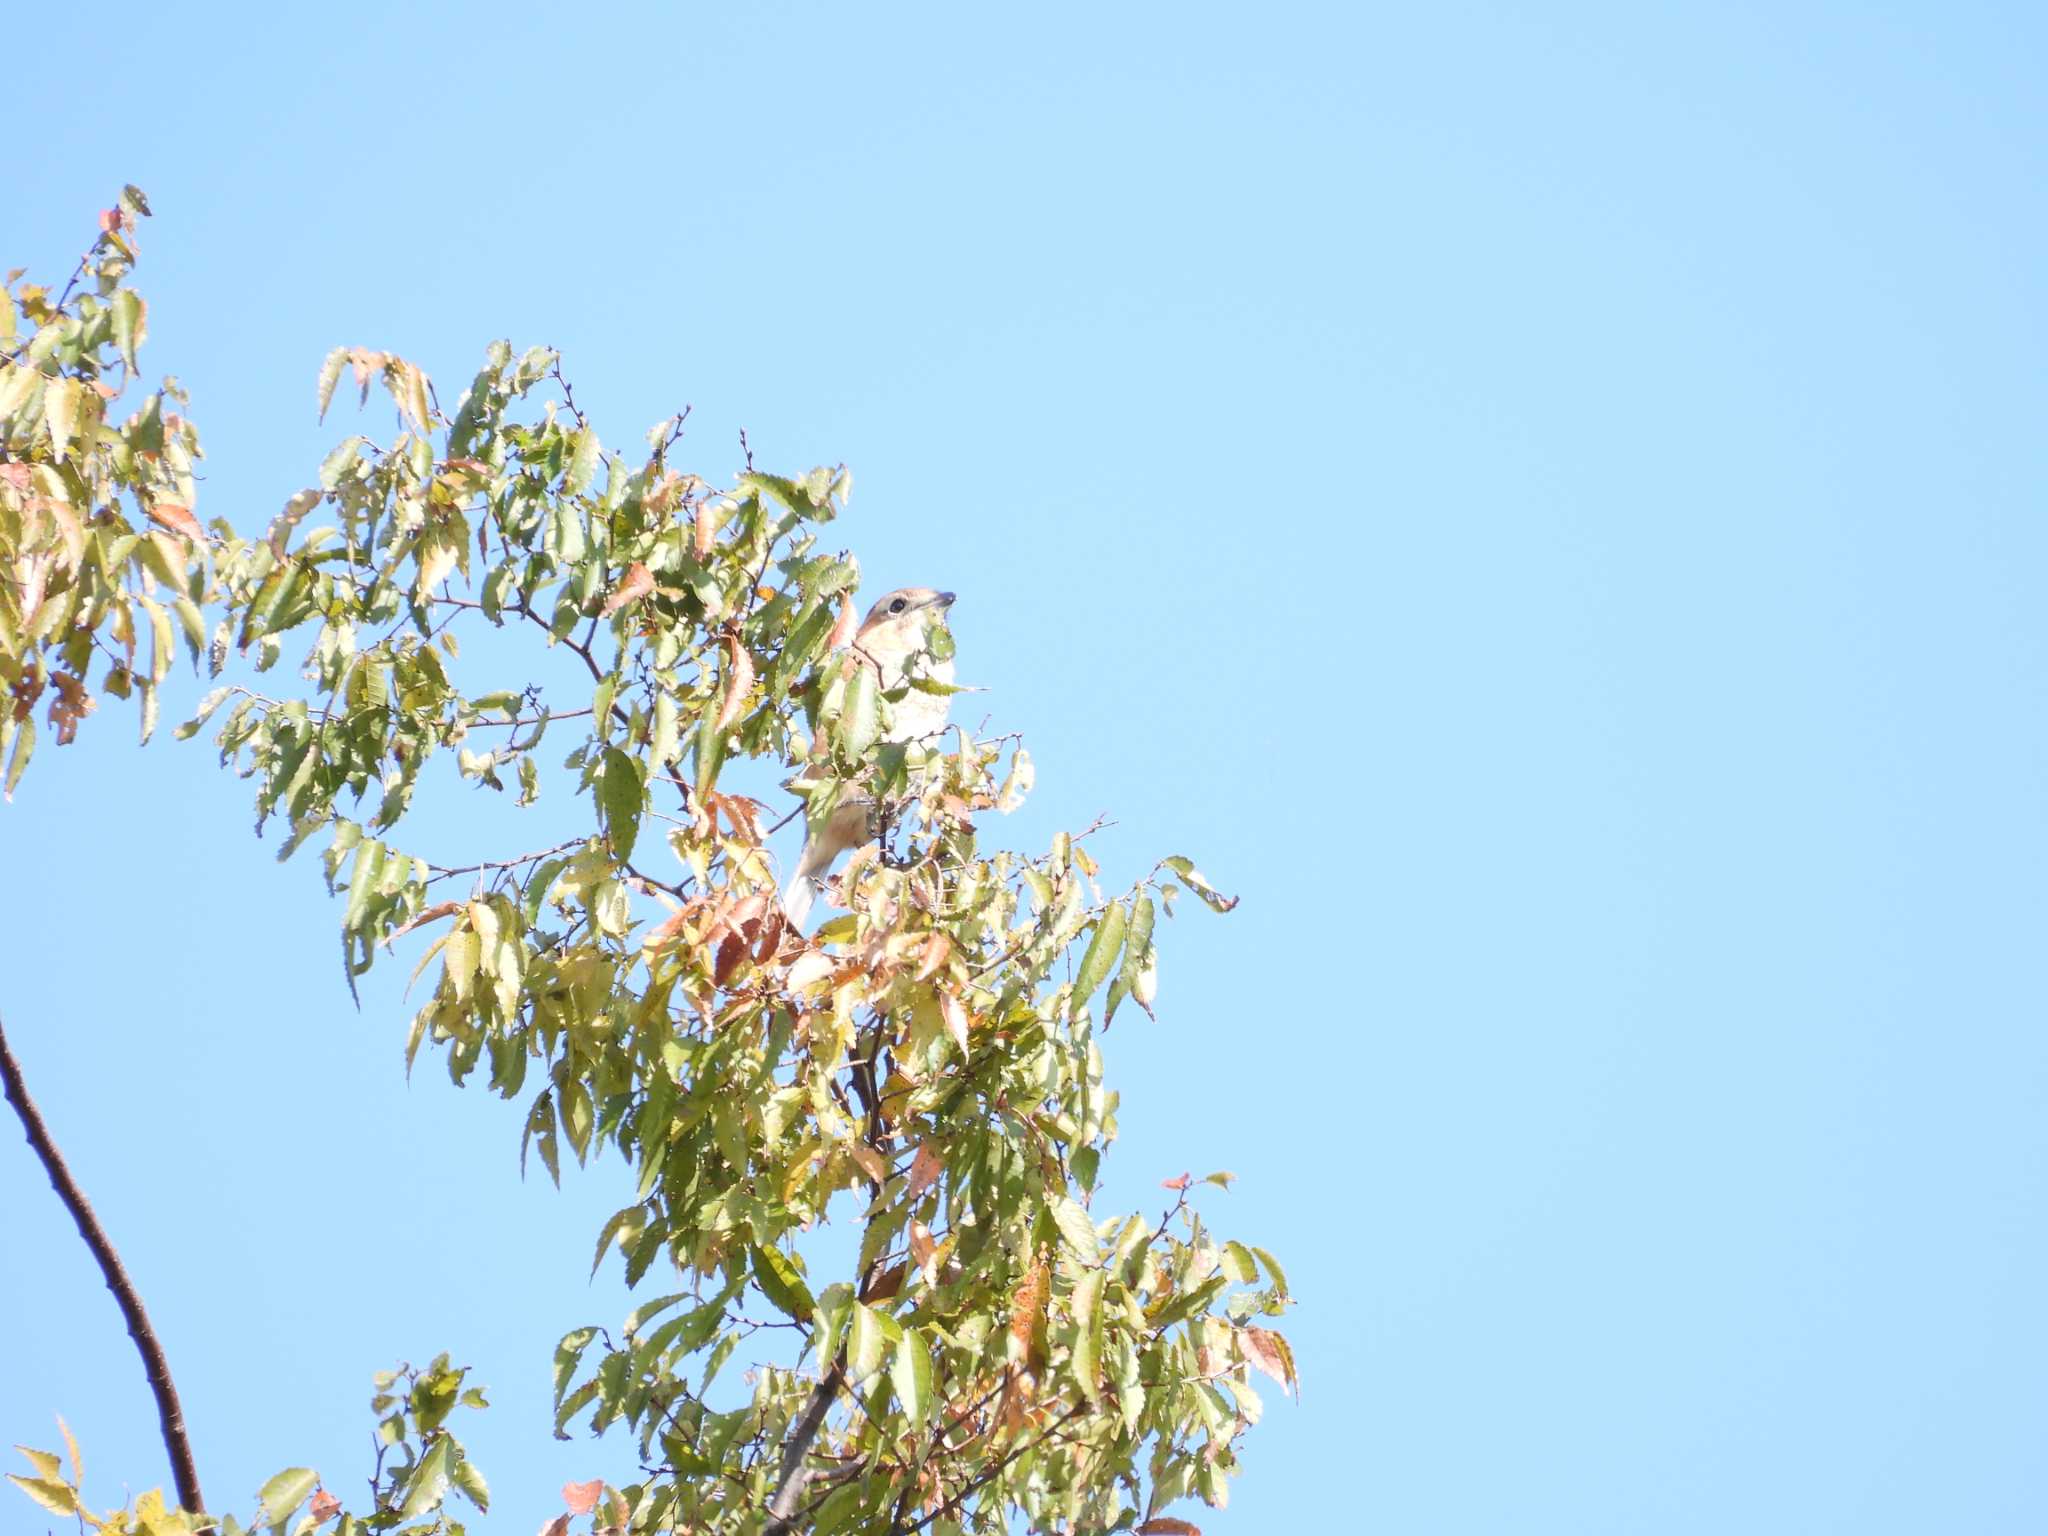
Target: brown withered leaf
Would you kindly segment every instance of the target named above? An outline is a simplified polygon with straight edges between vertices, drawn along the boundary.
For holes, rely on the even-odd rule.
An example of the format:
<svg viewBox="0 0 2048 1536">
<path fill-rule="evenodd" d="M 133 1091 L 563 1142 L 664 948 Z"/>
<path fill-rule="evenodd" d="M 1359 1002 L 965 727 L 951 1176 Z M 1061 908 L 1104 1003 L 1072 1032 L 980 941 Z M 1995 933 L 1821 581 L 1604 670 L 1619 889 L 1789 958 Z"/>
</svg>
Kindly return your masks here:
<svg viewBox="0 0 2048 1536">
<path fill-rule="evenodd" d="M 82 680 L 66 672 L 58 671 L 51 674 L 50 681 L 56 690 L 56 696 L 51 700 L 48 712 L 48 721 L 56 730 L 56 741 L 59 746 L 69 744 L 75 739 L 79 723 L 96 708 L 96 702 L 87 690 Z"/>
<path fill-rule="evenodd" d="M 1035 1262 L 1012 1294 L 1009 1332 L 1017 1347 L 1018 1356 L 1030 1370 L 1041 1370 L 1046 1360 L 1046 1311 L 1050 1288 L 1050 1270 L 1044 1259 Z"/>
<path fill-rule="evenodd" d="M 714 723 L 715 730 L 724 731 L 736 722 L 744 712 L 755 678 L 755 671 L 750 653 L 736 635 L 727 635 L 729 660 L 727 690 Z"/>
<path fill-rule="evenodd" d="M 584 1515 L 595 1509 L 604 1488 L 603 1479 L 593 1479 L 583 1483 L 570 1483 L 563 1485 L 562 1495 L 570 1515 Z"/>
<path fill-rule="evenodd" d="M 920 1143 L 915 1154 L 908 1180 L 908 1193 L 913 1200 L 937 1183 L 943 1171 L 943 1160 L 929 1143 Z"/>
<path fill-rule="evenodd" d="M 869 1304 L 893 1298 L 901 1292 L 909 1268 L 908 1264 L 900 1262 L 874 1276 L 857 1299 Z"/>
<path fill-rule="evenodd" d="M 908 1247 L 912 1260 L 925 1275 L 929 1283 L 931 1277 L 930 1266 L 937 1253 L 938 1245 L 928 1226 L 921 1221 L 913 1220 L 908 1229 Z"/>
<path fill-rule="evenodd" d="M 928 936 L 922 947 L 913 979 L 917 982 L 925 982 L 943 967 L 951 956 L 953 945 L 949 935 L 935 931 Z"/>
<path fill-rule="evenodd" d="M 714 982 L 722 987 L 728 984 L 747 952 L 747 943 L 739 933 L 728 931 L 718 945 L 714 955 L 712 973 Z"/>
<path fill-rule="evenodd" d="M 766 893 L 754 892 L 740 899 L 720 920 L 719 926 L 737 932 L 744 938 L 751 940 L 769 909 L 769 899 Z"/>
<path fill-rule="evenodd" d="M 205 537 L 204 529 L 192 512 L 183 504 L 171 501 L 155 501 L 145 509 L 149 518 L 168 530 L 195 542 L 202 542 Z"/>
<path fill-rule="evenodd" d="M 965 1007 L 957 996 L 950 992 L 942 990 L 939 994 L 940 1009 L 944 1023 L 964 1057 L 969 1054 L 969 1020 Z"/>
<path fill-rule="evenodd" d="M 842 595 L 838 614 L 828 640 L 827 648 L 828 652 L 841 649 L 851 644 L 856 636 L 858 620 L 850 596 Z"/>
<path fill-rule="evenodd" d="M 393 931 L 390 940 L 403 935 L 427 923 L 452 915 L 463 907 L 463 903 L 450 900 L 438 903 L 423 910 Z"/>
<path fill-rule="evenodd" d="M 1139 1536 L 1201 1536 L 1201 1529 L 1192 1523 L 1172 1517 L 1155 1517 L 1138 1526 L 1136 1530 Z"/>
<path fill-rule="evenodd" d="M 753 948 L 753 957 L 757 965 L 766 966 L 778 951 L 786 926 L 786 918 L 779 907 L 770 907 L 760 924 Z"/>
<path fill-rule="evenodd" d="M 651 570 L 643 562 L 633 562 L 628 568 L 620 584 L 606 600 L 601 609 L 602 615 L 608 617 L 622 608 L 653 591 L 655 584 Z"/>
<path fill-rule="evenodd" d="M 885 1184 L 891 1172 L 889 1161 L 874 1148 L 862 1142 L 847 1142 L 846 1151 L 874 1185 Z"/>
<path fill-rule="evenodd" d="M 537 1536 L 567 1536 L 571 1517 L 567 1513 L 555 1517 L 543 1525 Z"/>
<path fill-rule="evenodd" d="M 695 509 L 693 527 L 693 553 L 698 561 L 703 561 L 711 550 L 716 532 L 711 501 L 699 502 Z"/>
</svg>

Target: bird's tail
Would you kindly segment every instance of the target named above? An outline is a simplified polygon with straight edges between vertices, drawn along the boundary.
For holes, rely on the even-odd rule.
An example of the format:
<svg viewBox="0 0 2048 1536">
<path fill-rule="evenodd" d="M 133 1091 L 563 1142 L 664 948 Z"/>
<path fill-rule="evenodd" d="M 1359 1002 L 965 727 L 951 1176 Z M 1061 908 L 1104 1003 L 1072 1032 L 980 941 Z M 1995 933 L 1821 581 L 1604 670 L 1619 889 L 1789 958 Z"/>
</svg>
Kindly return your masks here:
<svg viewBox="0 0 2048 1536">
<path fill-rule="evenodd" d="M 785 916 L 790 926 L 800 928 L 806 919 L 823 884 L 825 873 L 841 849 L 832 837 L 821 838 L 814 835 L 807 837 L 795 866 L 784 886 L 782 904 Z M 828 833 L 836 829 L 827 827 Z"/>
<path fill-rule="evenodd" d="M 782 895 L 782 908 L 786 921 L 791 928 L 801 928 L 808 916 L 819 887 L 813 876 L 793 875 L 785 886 Z"/>
</svg>

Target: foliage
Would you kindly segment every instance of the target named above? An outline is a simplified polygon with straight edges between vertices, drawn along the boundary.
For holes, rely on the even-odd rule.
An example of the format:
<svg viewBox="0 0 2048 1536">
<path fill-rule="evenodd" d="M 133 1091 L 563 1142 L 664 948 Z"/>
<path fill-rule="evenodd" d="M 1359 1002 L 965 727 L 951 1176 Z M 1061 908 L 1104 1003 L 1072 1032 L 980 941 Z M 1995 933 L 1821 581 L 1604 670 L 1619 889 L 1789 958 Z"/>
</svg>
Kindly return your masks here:
<svg viewBox="0 0 2048 1536">
<path fill-rule="evenodd" d="M 482 1408 L 487 1404 L 482 1390 L 463 1386 L 465 1370 L 450 1367 L 444 1354 L 423 1371 L 405 1367 L 378 1375 L 371 1409 L 379 1416 L 376 1465 L 371 1477 L 371 1500 L 365 1513 L 351 1513 L 310 1468 L 286 1468 L 267 1480 L 255 1496 L 247 1526 L 232 1515 L 199 1515 L 168 1505 L 160 1488 L 147 1491 L 120 1508 L 96 1514 L 84 1500 L 82 1458 L 75 1438 L 60 1418 L 70 1472 L 56 1453 L 18 1446 L 31 1465 L 31 1476 L 9 1474 L 9 1479 L 51 1514 L 78 1519 L 81 1528 L 113 1536 L 193 1536 L 209 1530 L 223 1536 L 266 1530 L 276 1535 L 306 1536 L 334 1520 L 333 1536 L 463 1536 L 464 1525 L 445 1514 L 445 1500 L 458 1492 L 479 1510 L 488 1509 L 488 1485 L 445 1423 L 455 1407 Z"/>
<path fill-rule="evenodd" d="M 47 618 L 48 596 L 6 632 L 19 677 L 55 656 L 82 689 L 84 646 L 120 642 L 124 590 L 149 613 L 152 580 L 221 612 L 209 667 L 303 655 L 303 689 L 227 681 L 178 735 L 215 720 L 222 759 L 253 781 L 259 821 L 283 822 L 283 856 L 320 838 L 351 982 L 400 939 L 426 941 L 413 975 L 433 975 L 405 1048 L 524 1106 L 525 1148 L 559 1181 L 564 1148 L 579 1164 L 611 1148 L 625 1163 L 633 1197 L 598 1233 L 595 1260 L 654 1292 L 617 1330 L 577 1327 L 555 1353 L 556 1426 L 630 1435 L 647 1476 L 570 1510 L 629 1530 L 1004 1531 L 1019 1512 L 1034 1528 L 1191 1530 L 1160 1511 L 1183 1495 L 1223 1503 L 1239 1437 L 1262 1413 L 1252 1371 L 1294 1384 L 1292 1353 L 1263 1323 L 1288 1305 L 1287 1280 L 1269 1254 L 1213 1235 L 1179 1179 L 1163 1219 L 1091 1208 L 1116 1119 L 1097 1038 L 1127 1003 L 1151 1013 L 1157 986 L 1156 918 L 1187 891 L 1220 912 L 1233 905 L 1177 855 L 1127 886 L 1106 888 L 1082 832 L 1032 856 L 983 846 L 982 822 L 1022 803 L 1033 769 L 1016 738 L 892 741 L 891 718 L 923 676 L 888 693 L 851 636 L 857 562 L 820 544 L 851 488 L 843 468 L 787 478 L 748 469 L 724 492 L 671 465 L 683 418 L 660 423 L 632 456 L 606 447 L 577 406 L 553 352 L 497 344 L 449 411 L 415 364 L 363 348 L 336 349 L 319 374 L 322 413 L 342 379 L 391 399 L 391 441 L 349 435 L 257 540 L 219 524 L 181 568 L 160 536 L 133 543 L 112 497 L 143 460 L 102 429 L 88 464 L 65 436 L 0 410 L 10 460 L 66 512 L 9 501 L 15 564 L 59 550 L 69 604 Z M 412 802 L 432 759 L 523 807 L 566 792 L 582 825 L 548 847 L 435 864 Z M 820 824 L 851 796 L 872 801 L 874 840 L 853 854 L 836 885 L 842 912 L 807 936 L 783 920 L 763 793 L 790 770 L 801 813 Z M 94 366 L 91 321 L 63 314 L 39 323 L 79 338 L 39 355 L 43 394 Z M 819 1231 L 850 1223 L 854 1257 L 828 1274 Z M 146 541 L 158 551 L 117 590 L 109 573 Z M 414 1409 L 420 1474 L 443 1432 Z M 933 660 L 951 657 L 953 638 L 935 616 L 924 641 Z M 76 526 L 91 528 L 83 553 L 44 531 Z M 755 1367 L 739 1382 L 725 1369 L 744 1343 Z"/>
<path fill-rule="evenodd" d="M 138 700 L 144 741 L 156 727 L 159 686 L 173 663 L 178 629 L 196 657 L 204 643 L 205 541 L 193 510 L 199 442 L 176 379 L 167 379 L 119 421 L 115 404 L 140 378 L 137 353 L 147 334 L 147 304 L 122 282 L 135 262 L 134 225 L 149 209 L 141 192 L 130 186 L 100 220 L 100 232 L 58 297 L 10 272 L 0 310 L 0 572 L 0 685 L 7 697 L 0 716 L 0 783 L 10 797 L 35 750 L 39 702 L 59 744 L 69 743 L 98 701 L 87 680 L 96 649 L 108 663 L 99 692 Z M 138 666 L 138 647 L 147 635 L 147 662 Z"/>
</svg>

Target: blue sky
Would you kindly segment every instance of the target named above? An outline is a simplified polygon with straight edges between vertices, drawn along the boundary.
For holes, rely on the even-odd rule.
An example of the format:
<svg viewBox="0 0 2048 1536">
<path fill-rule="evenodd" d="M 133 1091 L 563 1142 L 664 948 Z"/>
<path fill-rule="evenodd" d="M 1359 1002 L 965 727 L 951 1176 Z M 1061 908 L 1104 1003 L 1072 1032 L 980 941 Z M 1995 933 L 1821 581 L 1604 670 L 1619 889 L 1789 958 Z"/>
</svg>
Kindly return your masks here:
<svg viewBox="0 0 2048 1536">
<path fill-rule="evenodd" d="M 1240 1174 L 1211 1216 L 1289 1263 L 1306 1393 L 1254 1432 L 1231 1509 L 1194 1514 L 1210 1535 L 1313 1528 L 1414 1533 L 2004 1532 L 2035 1528 L 2048 1490 L 2048 1035 L 2042 1031 L 2048 644 L 2040 14 L 2001 5 L 1430 6 L 627 7 L 109 8 L 9 86 L 19 139 L 0 174 L 6 261 L 60 277 L 122 181 L 146 187 L 150 361 L 188 384 L 212 464 L 199 511 L 259 526 L 349 423 L 314 423 L 314 371 L 337 342 L 392 348 L 456 382 L 495 336 L 562 347 L 582 405 L 618 443 L 689 401 L 693 466 L 726 477 L 744 425 L 766 466 L 853 465 L 847 532 L 871 584 L 954 588 L 962 670 L 1041 764 L 1022 844 L 1109 810 L 1108 873 L 1185 850 L 1245 903 L 1230 919 L 1186 913 L 1165 945 L 1161 1018 L 1110 1037 L 1124 1108 L 1110 1196 L 1148 1205 L 1182 1168 Z M 546 1438 L 547 1355 L 559 1331 L 625 1310 L 586 1273 L 595 1228 L 624 1196 L 617 1165 L 521 1186 L 515 1109 L 400 1069 L 401 976 L 380 970 L 353 1011 L 313 864 L 278 865 L 248 831 L 248 796 L 199 745 L 132 748 L 127 719 L 106 715 L 0 813 L 0 1007 L 49 1115 L 165 1332 L 217 1505 L 295 1462 L 361 1486 L 372 1371 L 449 1348 L 494 1390 L 469 1439 L 498 1496 L 489 1529 L 532 1530 L 566 1478 L 625 1475 L 624 1448 Z M 11 1318 L 0 1439 L 50 1443 L 53 1410 L 79 1430 L 103 1502 L 164 1479 L 148 1397 L 109 1301 L 22 1146 L 0 1135 L 0 1307 Z"/>
</svg>

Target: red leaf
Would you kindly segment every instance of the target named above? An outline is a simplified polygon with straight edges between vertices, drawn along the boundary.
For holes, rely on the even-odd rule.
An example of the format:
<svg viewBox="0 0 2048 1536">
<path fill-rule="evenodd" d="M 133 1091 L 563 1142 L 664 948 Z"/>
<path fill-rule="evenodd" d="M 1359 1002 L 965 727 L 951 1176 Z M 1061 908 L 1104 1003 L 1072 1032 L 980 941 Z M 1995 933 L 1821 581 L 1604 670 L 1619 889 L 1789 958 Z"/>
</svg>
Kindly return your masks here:
<svg viewBox="0 0 2048 1536">
<path fill-rule="evenodd" d="M 828 640 L 827 651 L 835 651 L 851 644 L 857 633 L 857 617 L 850 598 L 842 595 L 840 609 Z"/>
<path fill-rule="evenodd" d="M 173 501 L 158 501 L 149 505 L 146 510 L 149 518 L 168 530 L 195 542 L 202 542 L 205 536 L 203 527 L 187 506 Z"/>
<path fill-rule="evenodd" d="M 340 1512 L 342 1503 L 336 1496 L 324 1489 L 319 1489 L 313 1496 L 308 1510 L 316 1525 L 323 1523 Z"/>
<path fill-rule="evenodd" d="M 561 1491 L 570 1515 L 587 1514 L 595 1508 L 602 1493 L 604 1486 L 602 1479 L 594 1479 L 587 1482 L 565 1484 Z"/>
<path fill-rule="evenodd" d="M 1258 1327 L 1246 1327 L 1240 1331 L 1240 1340 L 1244 1356 L 1256 1367 L 1284 1386 L 1298 1391 L 1294 1370 L 1291 1349 L 1279 1335 Z"/>
<path fill-rule="evenodd" d="M 937 1183 L 943 1171 L 943 1161 L 928 1142 L 919 1145 L 914 1157 L 908 1180 L 908 1194 L 914 1199 Z"/>
<path fill-rule="evenodd" d="M 1161 1181 L 1161 1187 L 1176 1191 L 1184 1191 L 1190 1187 L 1193 1181 L 1190 1173 L 1186 1172 L 1176 1178 Z"/>
<path fill-rule="evenodd" d="M 755 671 L 750 653 L 735 636 L 727 636 L 729 650 L 728 689 L 713 726 L 721 732 L 730 727 L 744 712 L 748 697 L 755 679 Z"/>
<path fill-rule="evenodd" d="M 607 617 L 654 590 L 655 582 L 651 571 L 644 563 L 634 562 L 629 566 L 621 583 L 607 599 L 600 612 Z"/>
<path fill-rule="evenodd" d="M 1138 1536 L 1201 1536 L 1200 1528 L 1189 1522 L 1170 1517 L 1155 1517 L 1136 1528 Z"/>
</svg>

